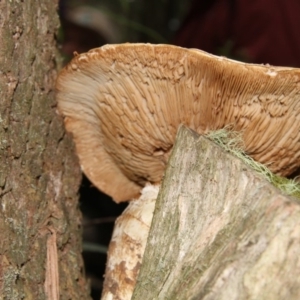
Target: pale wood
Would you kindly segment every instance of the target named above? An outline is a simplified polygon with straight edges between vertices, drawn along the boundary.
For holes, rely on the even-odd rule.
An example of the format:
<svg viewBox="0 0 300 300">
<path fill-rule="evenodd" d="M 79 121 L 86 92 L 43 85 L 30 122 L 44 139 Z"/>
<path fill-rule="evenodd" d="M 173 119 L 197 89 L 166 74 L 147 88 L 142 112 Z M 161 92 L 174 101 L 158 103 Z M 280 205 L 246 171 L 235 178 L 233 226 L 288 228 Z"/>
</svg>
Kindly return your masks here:
<svg viewBox="0 0 300 300">
<path fill-rule="evenodd" d="M 240 160 L 226 153 L 215 144 L 187 129 L 181 128 L 169 162 L 158 198 L 142 265 L 133 297 L 134 300 L 173 299 L 187 300 L 194 299 L 222 299 L 226 300 L 257 299 L 271 300 L 282 299 L 300 299 L 300 208 L 298 200 L 286 196 L 251 170 Z"/>
<path fill-rule="evenodd" d="M 159 188 L 157 186 L 147 185 L 142 191 L 141 196 L 137 199 L 130 201 L 128 206 L 122 214 L 116 221 L 112 237 L 107 255 L 107 259 L 104 284 L 101 300 L 109 300 L 113 299 L 130 300 L 134 289 L 146 245 L 147 239 L 149 232 L 156 200 Z"/>
</svg>

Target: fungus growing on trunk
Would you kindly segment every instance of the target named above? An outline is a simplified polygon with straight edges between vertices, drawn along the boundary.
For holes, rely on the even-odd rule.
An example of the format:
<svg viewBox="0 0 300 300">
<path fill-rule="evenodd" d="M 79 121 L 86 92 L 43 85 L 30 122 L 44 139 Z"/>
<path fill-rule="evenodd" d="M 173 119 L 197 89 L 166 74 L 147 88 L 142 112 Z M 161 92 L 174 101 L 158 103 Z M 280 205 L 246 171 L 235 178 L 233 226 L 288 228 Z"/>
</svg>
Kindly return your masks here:
<svg viewBox="0 0 300 300">
<path fill-rule="evenodd" d="M 57 90 L 58 110 L 64 117 L 66 129 L 72 133 L 82 169 L 95 186 L 112 197 L 116 202 L 125 201 L 139 197 L 141 189 L 148 182 L 156 185 L 161 181 L 179 124 L 183 124 L 201 134 L 230 125 L 234 131 L 241 131 L 244 143 L 244 150 L 256 160 L 267 165 L 274 172 L 281 175 L 291 174 L 299 167 L 300 145 L 300 69 L 247 64 L 211 55 L 200 50 L 188 49 L 167 45 L 132 44 L 104 46 L 76 56 L 61 72 L 57 81 Z"/>
</svg>

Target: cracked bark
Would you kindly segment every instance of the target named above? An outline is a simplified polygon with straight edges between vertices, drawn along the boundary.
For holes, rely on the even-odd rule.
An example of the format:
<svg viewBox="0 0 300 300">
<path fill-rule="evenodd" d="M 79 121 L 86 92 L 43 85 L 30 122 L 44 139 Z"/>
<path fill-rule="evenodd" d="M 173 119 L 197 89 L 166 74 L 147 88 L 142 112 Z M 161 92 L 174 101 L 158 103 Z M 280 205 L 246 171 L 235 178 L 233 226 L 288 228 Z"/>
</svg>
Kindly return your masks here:
<svg viewBox="0 0 300 300">
<path fill-rule="evenodd" d="M 300 209 L 299 200 L 286 196 L 251 170 L 238 159 L 226 153 L 213 143 L 189 130 L 182 128 L 179 133 L 169 161 L 158 197 L 143 260 L 136 287 L 132 299 L 154 300 L 229 299 L 235 300 L 254 299 L 278 300 L 285 299 L 300 299 Z"/>
<path fill-rule="evenodd" d="M 55 36 L 58 27 L 57 4 L 50 0 L 29 0 L 27 1 L 0 1 L 0 124 L 0 299 L 76 299 L 89 299 L 89 293 L 83 271 L 83 264 L 81 256 L 81 215 L 78 209 L 77 189 L 81 178 L 79 166 L 70 137 L 65 135 L 62 122 L 55 112 L 54 88 L 57 58 Z"/>
</svg>

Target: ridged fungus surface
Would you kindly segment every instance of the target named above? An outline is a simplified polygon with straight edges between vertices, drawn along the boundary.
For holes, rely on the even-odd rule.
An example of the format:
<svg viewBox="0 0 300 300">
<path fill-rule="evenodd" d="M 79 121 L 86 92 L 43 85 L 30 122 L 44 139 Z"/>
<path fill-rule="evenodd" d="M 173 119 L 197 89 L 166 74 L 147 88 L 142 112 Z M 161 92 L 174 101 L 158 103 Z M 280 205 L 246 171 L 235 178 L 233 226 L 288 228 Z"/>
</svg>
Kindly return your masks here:
<svg viewBox="0 0 300 300">
<path fill-rule="evenodd" d="M 285 176 L 296 170 L 300 164 L 300 69 L 247 64 L 211 55 L 199 50 L 182 48 L 168 45 L 134 44 L 121 44 L 119 45 L 107 45 L 76 56 L 61 72 L 57 81 L 57 90 L 58 110 L 64 116 L 66 129 L 72 133 L 82 168 L 91 181 L 102 191 L 112 196 L 117 202 L 128 200 L 139 195 L 140 189 L 146 182 L 157 183 L 161 180 L 179 125 L 184 124 L 199 133 L 204 133 L 230 125 L 233 130 L 241 132 L 244 142 L 244 150 L 256 160 L 269 166 L 273 172 Z"/>
</svg>

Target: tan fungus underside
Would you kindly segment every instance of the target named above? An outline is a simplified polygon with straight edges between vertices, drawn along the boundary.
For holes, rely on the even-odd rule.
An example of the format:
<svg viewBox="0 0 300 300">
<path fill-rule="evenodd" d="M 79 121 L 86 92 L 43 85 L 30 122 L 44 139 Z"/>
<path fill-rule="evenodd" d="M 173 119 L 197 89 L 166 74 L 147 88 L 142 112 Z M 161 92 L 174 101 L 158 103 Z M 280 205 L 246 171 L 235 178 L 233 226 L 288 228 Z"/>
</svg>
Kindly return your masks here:
<svg viewBox="0 0 300 300">
<path fill-rule="evenodd" d="M 167 45 L 133 44 L 122 44 L 105 46 L 74 57 L 67 67 L 61 72 L 57 81 L 57 91 L 58 109 L 65 117 L 66 127 L 73 135 L 83 171 L 98 188 L 111 196 L 117 201 L 127 200 L 138 195 L 141 187 L 148 181 L 155 183 L 160 182 L 179 125 L 184 124 L 200 133 L 232 125 L 232 129 L 243 132 L 245 151 L 255 159 L 270 166 L 271 170 L 282 175 L 290 174 L 299 166 L 300 144 L 299 136 L 300 120 L 300 70 L 296 69 L 245 64 L 208 54 L 199 50 L 186 49 Z"/>
</svg>

